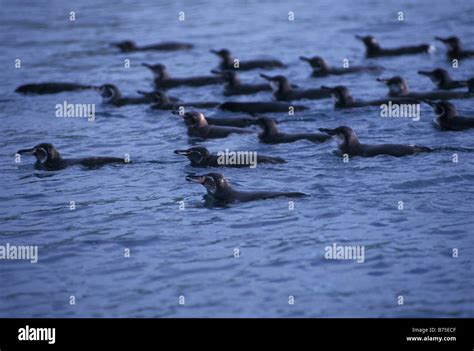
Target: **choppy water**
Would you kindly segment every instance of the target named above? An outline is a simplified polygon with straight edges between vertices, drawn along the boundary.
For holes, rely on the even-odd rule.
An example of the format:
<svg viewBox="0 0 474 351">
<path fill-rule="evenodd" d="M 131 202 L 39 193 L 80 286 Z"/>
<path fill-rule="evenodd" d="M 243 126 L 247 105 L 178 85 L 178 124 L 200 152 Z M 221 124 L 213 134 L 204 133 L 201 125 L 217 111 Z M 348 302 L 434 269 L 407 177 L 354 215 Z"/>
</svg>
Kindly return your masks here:
<svg viewBox="0 0 474 351">
<path fill-rule="evenodd" d="M 179 2 L 89 0 L 85 1 L 2 1 L 0 13 L 2 73 L 0 175 L 2 183 L 0 245 L 39 245 L 39 262 L 0 261 L 0 316 L 108 316 L 262 316 L 473 317 L 473 207 L 474 193 L 473 132 L 440 132 L 432 127 L 433 112 L 423 105 L 421 121 L 380 118 L 377 107 L 334 112 L 331 100 L 303 101 L 311 110 L 293 117 L 275 115 L 284 131 L 307 131 L 346 124 L 355 129 L 362 140 L 369 143 L 411 143 L 452 149 L 406 158 L 379 157 L 371 159 L 354 158 L 347 164 L 334 154 L 335 144 L 317 145 L 306 142 L 282 145 L 262 145 L 254 134 L 203 142 L 211 150 L 255 150 L 262 154 L 279 155 L 290 161 L 284 165 L 262 165 L 254 169 L 222 169 L 239 189 L 270 189 L 304 191 L 312 196 L 296 201 L 294 210 L 289 210 L 287 198 L 233 205 L 227 208 L 207 208 L 202 204 L 203 187 L 185 182 L 186 173 L 199 172 L 171 151 L 191 145 L 183 125 L 167 112 L 149 111 L 146 106 L 112 107 L 102 105 L 95 91 L 41 96 L 21 96 L 12 91 L 22 83 L 48 81 L 74 81 L 94 84 L 115 83 L 127 94 L 152 88 L 150 73 L 138 64 L 163 62 L 175 76 L 207 74 L 218 62 L 208 50 L 227 47 L 243 59 L 264 55 L 278 57 L 290 66 L 280 71 L 301 87 L 338 84 L 348 85 L 357 99 L 384 97 L 386 90 L 371 74 L 313 79 L 308 66 L 297 58 L 301 55 L 321 55 L 335 65 L 347 57 L 353 63 L 375 62 L 387 68 L 383 76 L 404 75 L 412 90 L 432 90 L 431 81 L 416 74 L 419 69 L 447 67 L 456 79 L 473 76 L 474 60 L 463 62 L 459 70 L 449 69 L 440 44 L 435 54 L 368 60 L 354 34 L 375 34 L 385 47 L 433 41 L 435 35 L 459 34 L 467 47 L 474 48 L 474 7 L 471 1 L 359 1 L 278 2 L 268 1 L 199 1 Z M 14 162 L 15 150 L 48 141 L 56 145 L 64 157 L 130 154 L 134 163 L 121 167 L 110 166 L 95 170 L 72 168 L 57 172 L 36 171 L 30 158 L 19 164 Z M 195 43 L 192 52 L 118 54 L 108 43 L 132 38 L 142 45 L 168 39 Z M 54 117 L 54 105 L 64 102 L 98 104 L 96 121 Z M 365 245 L 365 262 L 324 260 L 324 248 L 335 243 L 342 245 Z M 220 86 L 172 90 L 184 100 L 225 100 Z M 473 101 L 455 102 L 461 113 L 474 115 Z M 256 71 L 241 74 L 244 81 L 260 81 Z M 270 100 L 268 92 L 239 99 Z M 458 163 L 452 163 L 452 153 L 460 147 Z M 397 11 L 404 11 L 405 22 L 396 21 Z M 68 21 L 69 11 L 76 11 L 76 22 Z M 178 11 L 185 11 L 186 21 L 178 22 Z M 14 68 L 14 59 L 22 59 L 22 69 Z M 295 22 L 287 21 L 288 11 L 295 12 Z M 131 69 L 122 67 L 125 58 L 131 59 Z M 452 248 L 459 248 L 459 258 L 452 258 Z M 69 201 L 76 201 L 76 211 L 69 210 Z M 404 202 L 405 210 L 397 210 L 399 200 Z M 288 305 L 289 296 L 295 296 L 295 305 Z M 397 297 L 404 296 L 404 305 L 398 305 Z M 185 201 L 185 210 L 179 210 L 179 201 Z M 185 296 L 185 305 L 179 305 L 179 296 Z M 123 258 L 128 247 L 132 257 Z M 237 247 L 241 257 L 232 257 Z M 77 304 L 68 304 L 73 294 Z"/>
</svg>

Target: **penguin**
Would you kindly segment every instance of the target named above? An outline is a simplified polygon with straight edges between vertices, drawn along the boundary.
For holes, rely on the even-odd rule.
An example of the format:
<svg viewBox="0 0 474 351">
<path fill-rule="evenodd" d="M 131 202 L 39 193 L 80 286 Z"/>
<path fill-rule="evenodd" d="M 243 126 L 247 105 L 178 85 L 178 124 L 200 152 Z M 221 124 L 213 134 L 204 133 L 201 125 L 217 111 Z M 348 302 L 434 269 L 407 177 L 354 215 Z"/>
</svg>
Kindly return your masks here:
<svg viewBox="0 0 474 351">
<path fill-rule="evenodd" d="M 22 155 L 32 155 L 36 157 L 35 167 L 38 169 L 50 171 L 55 171 L 63 169 L 70 166 L 79 165 L 89 168 L 97 168 L 107 164 L 125 164 L 130 162 L 128 159 L 115 157 L 92 157 L 72 159 L 63 159 L 55 147 L 49 143 L 41 143 L 29 149 L 22 149 L 17 151 L 17 154 Z"/>
<path fill-rule="evenodd" d="M 428 44 L 423 44 L 414 46 L 410 46 L 397 48 L 386 49 L 382 48 L 376 39 L 372 35 L 364 36 L 356 35 L 356 38 L 362 41 L 366 48 L 366 57 L 371 58 L 377 57 L 392 56 L 408 55 L 425 53 L 429 53 L 433 48 Z"/>
<path fill-rule="evenodd" d="M 228 49 L 223 49 L 219 50 L 211 50 L 211 53 L 213 53 L 221 58 L 220 69 L 225 70 L 229 70 L 238 69 L 242 71 L 256 69 L 260 68 L 265 69 L 282 68 L 287 66 L 280 61 L 273 59 L 267 60 L 263 59 L 255 60 L 244 61 L 240 61 L 235 60 Z M 237 62 L 239 63 L 237 67 Z"/>
<path fill-rule="evenodd" d="M 230 163 L 220 162 L 223 158 L 222 155 L 217 155 L 211 154 L 207 148 L 200 146 L 196 146 L 188 149 L 182 150 L 175 150 L 174 153 L 178 155 L 186 156 L 189 160 L 192 167 L 234 167 L 239 168 L 248 167 L 252 168 L 252 164 L 246 163 Z M 282 164 L 287 162 L 283 158 L 260 155 L 257 155 L 255 162 L 256 162 L 255 166 L 258 164 Z"/>
<path fill-rule="evenodd" d="M 469 58 L 474 58 L 474 50 L 464 50 L 460 39 L 456 36 L 452 36 L 447 38 L 435 37 L 436 40 L 440 41 L 445 44 L 448 50 L 447 53 L 447 58 L 451 61 L 455 59 L 458 60 Z"/>
<path fill-rule="evenodd" d="M 360 143 L 356 133 L 349 127 L 345 126 L 341 126 L 334 129 L 322 128 L 318 129 L 322 132 L 326 133 L 336 139 L 338 144 L 339 150 L 342 155 L 366 157 L 372 157 L 380 155 L 386 155 L 398 157 L 417 154 L 423 152 L 429 152 L 434 151 L 428 147 L 411 145 L 389 144 L 374 145 L 364 144 Z"/>
<path fill-rule="evenodd" d="M 181 115 L 180 115 L 183 119 L 188 128 L 187 134 L 192 137 L 197 137 L 205 139 L 218 138 L 223 138 L 227 137 L 232 134 L 244 134 L 253 133 L 250 131 L 242 128 L 232 127 L 226 127 L 213 125 L 209 125 L 203 113 L 199 112 L 191 111 L 193 112 L 187 112 Z M 177 114 L 176 112 L 173 114 Z"/>
<path fill-rule="evenodd" d="M 460 88 L 463 88 L 467 86 L 467 81 L 461 81 L 452 79 L 447 71 L 443 69 L 439 68 L 431 71 L 418 71 L 418 74 L 426 76 L 436 85 L 437 89 L 442 90 L 448 90 Z"/>
<path fill-rule="evenodd" d="M 238 191 L 232 188 L 228 179 L 219 173 L 210 173 L 202 175 L 188 175 L 186 178 L 187 181 L 203 185 L 208 192 L 204 199 L 220 203 L 245 202 L 259 200 L 270 199 L 282 197 L 297 198 L 307 196 L 307 194 L 297 192 L 253 191 L 254 192 L 246 191 Z"/>
<path fill-rule="evenodd" d="M 170 42 L 164 42 L 157 44 L 148 45 L 139 47 L 133 41 L 127 40 L 119 42 L 115 43 L 112 43 L 112 46 L 119 48 L 122 52 L 129 53 L 127 52 L 144 51 L 168 51 L 187 50 L 192 49 L 193 45 L 188 43 Z"/>
<path fill-rule="evenodd" d="M 311 65 L 313 71 L 311 75 L 313 77 L 324 77 L 332 75 L 339 75 L 359 73 L 369 72 L 379 72 L 383 70 L 383 67 L 377 66 L 352 66 L 345 68 L 334 68 L 329 65 L 322 57 L 316 56 L 310 58 L 302 56 L 301 55 L 300 60 L 307 62 Z"/>
<path fill-rule="evenodd" d="M 424 102 L 430 105 L 434 110 L 436 114 L 436 122 L 439 127 L 443 130 L 452 131 L 460 131 L 469 129 L 474 128 L 474 117 L 467 117 L 459 116 L 457 111 L 455 107 L 451 102 L 445 101 L 433 102 L 428 100 L 424 100 Z"/>
<path fill-rule="evenodd" d="M 304 99 L 320 99 L 332 97 L 330 93 L 322 89 L 309 89 L 305 90 L 301 89 L 293 89 L 290 84 L 287 78 L 281 75 L 273 76 L 269 76 L 264 74 L 260 74 L 261 77 L 269 81 L 274 89 L 274 98 L 279 101 L 288 101 Z"/>
<path fill-rule="evenodd" d="M 220 84 L 225 81 L 220 77 L 212 76 L 203 76 L 176 78 L 172 78 L 167 70 L 165 65 L 161 64 L 150 65 L 150 64 L 143 63 L 141 64 L 151 70 L 154 75 L 154 83 L 157 89 L 168 89 L 183 86 L 189 86 L 194 87 L 210 85 Z"/>
<path fill-rule="evenodd" d="M 224 96 L 243 95 L 248 95 L 256 93 L 263 91 L 272 91 L 272 87 L 268 83 L 260 84 L 242 84 L 238 75 L 235 71 L 229 70 L 220 71 L 218 70 L 212 70 L 211 72 L 223 78 L 225 82 L 224 87 Z"/>
<path fill-rule="evenodd" d="M 306 140 L 315 143 L 322 143 L 332 138 L 326 134 L 314 133 L 291 133 L 293 134 L 279 132 L 276 123 L 273 119 L 266 117 L 261 117 L 257 119 L 257 126 L 261 128 L 262 132 L 258 136 L 259 140 L 264 143 L 273 144 L 286 143 L 290 143 L 295 142 L 301 140 Z"/>
<path fill-rule="evenodd" d="M 57 82 L 48 82 L 44 83 L 34 83 L 22 85 L 16 88 L 15 92 L 23 94 L 54 94 L 63 92 L 78 91 L 91 89 L 95 88 L 93 86 L 73 83 Z"/>
<path fill-rule="evenodd" d="M 321 88 L 331 93 L 335 100 L 335 108 L 355 108 L 371 106 L 379 106 L 391 103 L 404 104 L 409 104 L 418 103 L 417 99 L 406 97 L 392 97 L 381 99 L 364 101 L 358 100 L 354 100 L 353 96 L 348 88 L 344 86 L 337 86 L 333 87 L 323 86 Z"/>
<path fill-rule="evenodd" d="M 155 92 L 149 92 L 137 91 L 142 96 L 132 97 L 123 97 L 121 92 L 115 85 L 111 84 L 105 84 L 94 88 L 102 97 L 103 103 L 108 104 L 118 107 L 126 105 L 147 104 L 159 101 L 159 95 Z M 176 101 L 176 97 L 172 99 Z"/>
<path fill-rule="evenodd" d="M 410 92 L 408 86 L 406 82 L 401 76 L 396 76 L 389 79 L 378 78 L 377 81 L 385 84 L 389 87 L 389 92 L 388 96 L 393 97 L 402 97 L 411 98 L 415 99 L 419 101 L 424 100 L 437 100 L 460 99 L 470 98 L 474 97 L 474 94 L 469 92 L 440 91 L 422 92 Z M 469 81 L 468 84 L 469 87 Z"/>
</svg>

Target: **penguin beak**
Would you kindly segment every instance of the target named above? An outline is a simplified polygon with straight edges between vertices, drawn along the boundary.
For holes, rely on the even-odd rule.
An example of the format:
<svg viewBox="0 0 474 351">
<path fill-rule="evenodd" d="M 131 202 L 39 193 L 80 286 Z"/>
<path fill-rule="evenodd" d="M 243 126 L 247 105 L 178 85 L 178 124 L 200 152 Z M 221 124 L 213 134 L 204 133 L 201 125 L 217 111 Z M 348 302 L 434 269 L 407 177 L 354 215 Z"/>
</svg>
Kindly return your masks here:
<svg viewBox="0 0 474 351">
<path fill-rule="evenodd" d="M 419 75 L 430 76 L 431 76 L 431 72 L 425 71 L 419 71 L 417 72 Z"/>
<path fill-rule="evenodd" d="M 153 70 L 151 65 L 146 63 L 141 63 L 141 65 L 150 69 L 151 70 Z"/>
<path fill-rule="evenodd" d="M 310 59 L 306 57 L 302 56 L 300 56 L 299 59 L 303 61 L 310 62 Z"/>
<path fill-rule="evenodd" d="M 386 84 L 388 84 L 388 79 L 378 78 L 377 77 L 376 81 Z"/>
<path fill-rule="evenodd" d="M 333 91 L 333 88 L 326 86 L 321 86 L 321 89 L 324 90 L 329 91 Z"/>
<path fill-rule="evenodd" d="M 360 35 L 355 35 L 355 38 L 363 41 L 364 39 L 364 37 Z"/>
<path fill-rule="evenodd" d="M 319 127 L 319 131 L 327 134 L 331 136 L 333 136 L 337 134 L 335 130 L 334 129 L 320 128 Z"/>
<path fill-rule="evenodd" d="M 436 107 L 436 103 L 432 101 L 424 99 L 420 100 L 425 103 L 434 108 Z"/>
<path fill-rule="evenodd" d="M 171 111 L 172 114 L 180 117 L 184 119 L 186 117 L 186 113 L 181 114 L 179 111 L 175 110 Z"/>
<path fill-rule="evenodd" d="M 205 177 L 200 175 L 190 176 L 189 174 L 185 179 L 190 182 L 196 183 L 199 184 L 203 184 L 205 180 Z"/>
<path fill-rule="evenodd" d="M 178 155 L 188 156 L 190 153 L 190 151 L 188 150 L 174 150 L 174 153 Z"/>
<path fill-rule="evenodd" d="M 262 73 L 263 74 L 260 74 L 261 77 L 269 81 L 271 81 L 275 80 L 275 78 Z"/>
<path fill-rule="evenodd" d="M 436 40 L 443 42 L 443 43 L 447 41 L 448 40 L 439 37 L 435 37 L 435 41 Z"/>
<path fill-rule="evenodd" d="M 33 148 L 27 149 L 22 149 L 17 151 L 17 154 L 24 155 L 35 155 L 37 151 L 37 150 L 34 146 Z"/>
<path fill-rule="evenodd" d="M 244 118 L 245 123 L 248 125 L 257 125 L 257 121 L 256 119 L 248 118 Z"/>
<path fill-rule="evenodd" d="M 224 72 L 217 70 L 214 69 L 210 71 L 211 73 L 217 75 L 222 76 Z"/>
<path fill-rule="evenodd" d="M 219 51 L 211 49 L 210 52 L 216 55 L 220 56 L 221 55 Z"/>
</svg>

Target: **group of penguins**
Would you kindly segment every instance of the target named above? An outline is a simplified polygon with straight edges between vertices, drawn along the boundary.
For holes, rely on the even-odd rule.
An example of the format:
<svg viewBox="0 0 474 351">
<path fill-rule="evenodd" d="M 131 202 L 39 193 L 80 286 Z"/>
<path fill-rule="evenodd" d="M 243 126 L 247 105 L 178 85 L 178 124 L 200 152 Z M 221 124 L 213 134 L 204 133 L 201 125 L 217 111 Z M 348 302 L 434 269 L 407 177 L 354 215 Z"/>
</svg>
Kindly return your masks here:
<svg viewBox="0 0 474 351">
<path fill-rule="evenodd" d="M 333 129 L 320 128 L 318 133 L 281 133 L 275 120 L 261 115 L 268 113 L 291 113 L 308 109 L 305 105 L 293 105 L 294 100 L 335 98 L 335 108 L 353 108 L 386 104 L 402 104 L 425 103 L 433 107 L 440 130 L 461 131 L 474 127 L 474 118 L 459 116 L 454 105 L 447 100 L 474 98 L 474 78 L 461 81 L 452 79 L 446 70 L 439 68 L 429 71 L 418 71 L 420 75 L 428 77 L 436 86 L 436 90 L 425 92 L 410 92 L 405 80 L 399 76 L 376 80 L 387 85 L 389 92 L 388 96 L 381 99 L 368 101 L 355 100 L 348 88 L 342 85 L 330 87 L 322 86 L 318 89 L 303 89 L 294 85 L 283 75 L 260 74 L 265 83 L 249 84 L 241 82 L 237 72 L 258 69 L 272 69 L 287 66 L 276 59 L 239 61 L 234 58 L 228 49 L 210 50 L 221 59 L 219 68 L 211 71 L 212 75 L 177 78 L 172 77 L 163 64 L 142 64 L 153 73 L 156 90 L 150 92 L 138 91 L 139 95 L 131 97 L 123 96 L 118 88 L 111 84 L 95 86 L 72 83 L 43 83 L 22 85 L 15 91 L 24 94 L 50 94 L 88 89 L 96 90 L 102 97 L 104 103 L 119 107 L 132 104 L 149 104 L 152 109 L 169 110 L 173 114 L 181 117 L 187 127 L 188 135 L 203 140 L 211 138 L 224 138 L 232 134 L 251 133 L 246 127 L 257 125 L 261 131 L 258 136 L 261 142 L 270 144 L 289 143 L 301 140 L 322 143 L 333 138 L 337 141 L 340 153 L 346 157 L 371 157 L 379 155 L 388 155 L 398 157 L 433 151 L 429 147 L 393 144 L 371 145 L 361 143 L 356 134 L 350 127 L 342 126 Z M 187 176 L 186 180 L 203 185 L 207 191 L 206 198 L 219 202 L 247 201 L 280 197 L 297 197 L 307 195 L 299 192 L 249 191 L 236 191 L 220 172 L 200 175 Z M 186 86 L 196 87 L 223 83 L 225 96 L 247 95 L 272 90 L 275 101 L 267 102 L 185 102 L 167 94 L 167 90 L 177 87 Z M 36 156 L 36 167 L 46 170 L 59 170 L 72 165 L 95 167 L 112 163 L 128 163 L 126 159 L 113 157 L 92 157 L 77 159 L 64 159 L 52 144 L 42 143 L 31 148 L 19 150 L 16 154 Z M 383 48 L 373 36 L 355 36 L 364 43 L 367 57 L 371 58 L 429 53 L 433 48 L 427 44 L 394 48 Z M 320 77 L 382 71 L 382 66 L 357 66 L 334 68 L 321 57 L 299 57 L 312 67 L 312 77 Z M 193 167 L 248 167 L 249 165 L 223 165 L 218 162 L 218 156 L 210 153 L 205 147 L 197 146 L 184 150 L 175 150 L 176 154 L 186 156 Z M 193 49 L 192 43 L 168 42 L 139 47 L 132 40 L 111 44 L 123 52 L 146 51 L 172 51 Z M 474 58 L 474 51 L 464 50 L 459 37 L 435 38 L 446 45 L 448 61 Z M 246 114 L 233 117 L 206 117 L 203 113 L 196 111 L 184 112 L 188 109 L 218 108 L 222 110 Z M 277 157 L 257 155 L 257 163 L 286 163 L 284 159 Z"/>
</svg>

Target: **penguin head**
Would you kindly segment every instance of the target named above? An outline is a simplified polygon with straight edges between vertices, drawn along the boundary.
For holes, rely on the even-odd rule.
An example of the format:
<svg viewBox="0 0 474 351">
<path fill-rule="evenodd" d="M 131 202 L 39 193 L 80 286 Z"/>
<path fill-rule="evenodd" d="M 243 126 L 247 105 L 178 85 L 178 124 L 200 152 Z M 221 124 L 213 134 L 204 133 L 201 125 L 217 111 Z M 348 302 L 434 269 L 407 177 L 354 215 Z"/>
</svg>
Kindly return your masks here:
<svg viewBox="0 0 474 351">
<path fill-rule="evenodd" d="M 32 155 L 36 157 L 37 161 L 42 164 L 47 164 L 47 163 L 61 160 L 60 154 L 52 144 L 48 143 L 41 143 L 29 149 L 22 149 L 17 151 L 18 154 L 23 155 Z"/>
<path fill-rule="evenodd" d="M 204 186 L 209 194 L 214 195 L 220 192 L 227 190 L 230 186 L 229 181 L 222 174 L 218 173 L 209 173 L 204 175 L 199 175 L 187 176 L 186 179 L 188 181 L 200 184 Z"/>
<path fill-rule="evenodd" d="M 329 135 L 333 137 L 337 142 L 339 146 L 346 146 L 356 144 L 360 143 L 359 142 L 357 136 L 353 130 L 349 127 L 345 126 L 341 126 L 334 129 L 320 128 L 318 130 Z"/>
<path fill-rule="evenodd" d="M 263 133 L 268 134 L 278 133 L 278 130 L 276 121 L 271 118 L 267 117 L 259 117 L 256 121 L 256 125 L 260 128 L 262 129 Z"/>
<path fill-rule="evenodd" d="M 450 36 L 452 37 L 445 38 L 435 37 L 435 39 L 440 41 L 444 43 L 450 51 L 451 50 L 460 50 L 462 47 L 461 42 L 459 38 L 455 36 Z"/>
<path fill-rule="evenodd" d="M 136 44 L 132 41 L 126 40 L 128 41 L 122 41 L 117 43 L 111 44 L 117 47 L 123 52 L 127 52 L 132 51 L 136 49 Z"/>
<path fill-rule="evenodd" d="M 448 101 L 441 101 L 435 102 L 427 100 L 422 100 L 426 103 L 432 107 L 436 115 L 437 120 L 438 119 L 446 119 L 454 117 L 458 115 L 457 111 L 454 105 Z"/>
<path fill-rule="evenodd" d="M 408 93 L 409 89 L 405 79 L 399 76 L 394 76 L 393 78 L 387 79 L 381 78 L 377 78 L 377 81 L 386 84 L 389 89 L 389 95 L 394 96 L 404 95 Z"/>
<path fill-rule="evenodd" d="M 380 47 L 380 45 L 378 41 L 372 36 L 371 35 L 365 36 L 356 35 L 356 38 L 362 41 L 365 45 L 367 49 L 379 49 Z"/>
<path fill-rule="evenodd" d="M 174 153 L 180 155 L 186 156 L 193 163 L 198 165 L 202 163 L 202 161 L 206 159 L 210 154 L 207 148 L 200 146 L 196 146 L 190 148 L 186 150 L 175 150 Z"/>
<path fill-rule="evenodd" d="M 418 74 L 426 76 L 430 78 L 433 83 L 437 85 L 442 84 L 445 82 L 449 81 L 450 79 L 448 72 L 446 70 L 438 68 L 432 71 L 418 71 Z"/>
<path fill-rule="evenodd" d="M 111 84 L 105 84 L 95 88 L 95 90 L 99 92 L 102 97 L 104 102 L 107 103 L 107 102 L 111 102 L 122 97 L 120 90 L 115 85 Z"/>
<path fill-rule="evenodd" d="M 263 73 L 259 75 L 266 80 L 270 82 L 269 83 L 274 91 L 282 90 L 287 90 L 291 89 L 291 87 L 288 80 L 285 76 L 280 75 L 272 76 L 267 75 Z"/>
<path fill-rule="evenodd" d="M 191 128 L 195 128 L 202 127 L 208 125 L 208 124 L 203 113 L 194 111 L 190 112 L 185 112 L 182 116 L 186 125 Z"/>
<path fill-rule="evenodd" d="M 308 62 L 310 64 L 314 71 L 321 71 L 329 69 L 329 67 L 326 61 L 322 58 L 318 56 L 315 56 L 310 58 L 301 56 L 300 59 L 300 60 Z"/>
<path fill-rule="evenodd" d="M 211 53 L 213 53 L 219 56 L 224 59 L 231 57 L 231 54 L 229 50 L 227 49 L 222 49 L 218 50 L 211 50 Z"/>
<path fill-rule="evenodd" d="M 155 79 L 159 80 L 160 79 L 167 78 L 168 76 L 167 70 L 165 65 L 159 63 L 157 64 L 152 65 L 144 63 L 141 64 L 145 67 L 146 67 L 151 70 L 153 74 Z"/>
<path fill-rule="evenodd" d="M 330 91 L 332 95 L 334 98 L 336 106 L 343 106 L 347 104 L 348 103 L 352 103 L 353 99 L 352 95 L 350 91 L 347 87 L 341 85 L 339 86 L 331 87 L 325 86 L 321 86 L 321 89 L 324 90 Z"/>
</svg>

